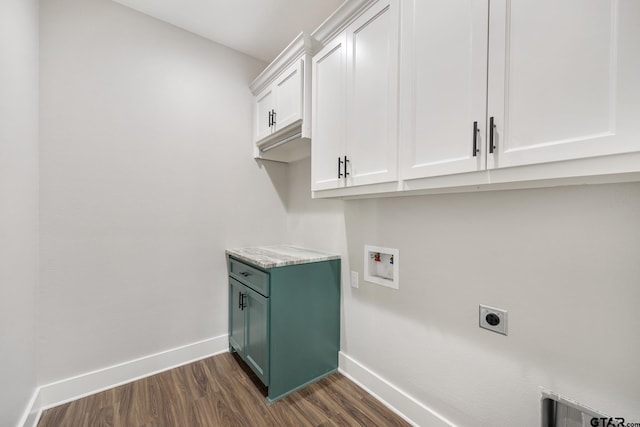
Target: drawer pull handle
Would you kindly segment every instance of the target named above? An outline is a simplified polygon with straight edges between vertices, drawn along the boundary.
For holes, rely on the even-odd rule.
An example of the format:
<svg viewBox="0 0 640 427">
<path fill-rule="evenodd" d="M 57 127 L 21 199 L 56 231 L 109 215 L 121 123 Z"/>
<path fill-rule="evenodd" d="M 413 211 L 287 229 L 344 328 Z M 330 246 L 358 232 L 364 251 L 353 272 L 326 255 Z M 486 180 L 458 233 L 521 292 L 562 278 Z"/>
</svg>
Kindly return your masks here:
<svg viewBox="0 0 640 427">
<path fill-rule="evenodd" d="M 242 294 L 241 292 L 240 297 L 241 295 L 240 304 L 241 304 L 240 306 L 241 310 L 245 310 L 243 309 L 246 308 L 245 297 L 248 295 L 246 294 Z"/>
<path fill-rule="evenodd" d="M 239 291 L 239 300 L 238 298 L 239 303 L 238 308 L 242 310 L 243 306 L 243 296 L 242 292 Z"/>
<path fill-rule="evenodd" d="M 244 277 L 247 277 L 251 275 L 251 273 L 246 271 L 238 273 Z"/>
</svg>

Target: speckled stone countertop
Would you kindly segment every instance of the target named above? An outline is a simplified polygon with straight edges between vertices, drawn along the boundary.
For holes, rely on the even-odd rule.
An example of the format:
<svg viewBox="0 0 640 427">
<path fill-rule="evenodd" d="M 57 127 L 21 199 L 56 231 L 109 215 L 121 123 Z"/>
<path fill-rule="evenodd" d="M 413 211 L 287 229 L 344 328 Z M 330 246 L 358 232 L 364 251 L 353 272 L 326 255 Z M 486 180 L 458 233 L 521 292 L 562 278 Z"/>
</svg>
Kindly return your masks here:
<svg viewBox="0 0 640 427">
<path fill-rule="evenodd" d="M 285 266 L 340 259 L 340 255 L 289 245 L 275 245 L 273 246 L 267 246 L 243 248 L 231 249 L 226 249 L 226 254 L 230 255 L 236 258 L 266 269 Z"/>
</svg>

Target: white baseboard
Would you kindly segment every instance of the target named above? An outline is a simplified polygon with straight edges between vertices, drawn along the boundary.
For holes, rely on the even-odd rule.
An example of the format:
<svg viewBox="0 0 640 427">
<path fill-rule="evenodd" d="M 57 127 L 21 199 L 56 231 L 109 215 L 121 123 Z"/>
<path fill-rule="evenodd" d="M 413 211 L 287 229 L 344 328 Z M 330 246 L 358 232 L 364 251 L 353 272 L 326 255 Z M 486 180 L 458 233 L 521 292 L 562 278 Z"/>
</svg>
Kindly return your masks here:
<svg viewBox="0 0 640 427">
<path fill-rule="evenodd" d="M 17 425 L 17 427 L 36 427 L 41 413 L 39 402 L 39 393 L 40 387 L 36 388 L 29 401 L 22 416 Z"/>
<path fill-rule="evenodd" d="M 211 338 L 136 359 L 41 386 L 36 390 L 18 427 L 35 427 L 43 410 L 105 390 L 187 364 L 205 358 L 228 351 L 228 334 Z"/>
<path fill-rule="evenodd" d="M 228 351 L 228 337 L 227 334 L 168 350 L 41 386 L 35 391 L 17 427 L 36 427 L 43 410 L 114 387 Z M 455 425 L 451 422 L 346 354 L 339 352 L 339 371 L 368 392 L 412 425 L 421 426 L 451 427 Z"/>
<path fill-rule="evenodd" d="M 339 352 L 339 371 L 344 375 L 357 384 L 381 402 L 390 409 L 414 426 L 435 427 L 451 427 L 456 425 L 406 393 L 359 362 L 342 352 Z"/>
</svg>

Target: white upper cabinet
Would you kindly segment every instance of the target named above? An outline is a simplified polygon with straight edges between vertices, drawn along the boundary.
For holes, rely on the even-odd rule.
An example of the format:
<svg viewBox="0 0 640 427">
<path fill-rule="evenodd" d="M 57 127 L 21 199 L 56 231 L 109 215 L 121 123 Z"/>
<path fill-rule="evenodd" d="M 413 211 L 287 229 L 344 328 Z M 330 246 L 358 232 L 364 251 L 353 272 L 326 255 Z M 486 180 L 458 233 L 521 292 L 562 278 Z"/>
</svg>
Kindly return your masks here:
<svg viewBox="0 0 640 427">
<path fill-rule="evenodd" d="M 489 10 L 488 0 L 407 0 L 403 5 L 402 59 L 401 150 L 401 179 L 407 179 L 477 171 L 485 168 L 487 53 L 488 14 Z"/>
<path fill-rule="evenodd" d="M 347 141 L 346 154 L 348 159 L 346 185 L 363 185 L 397 180 L 398 108 L 398 84 L 399 14 L 397 1 L 381 1 L 368 10 L 347 28 Z"/>
<path fill-rule="evenodd" d="M 259 141 L 271 135 L 273 131 L 271 116 L 274 108 L 274 92 L 272 87 L 268 88 L 255 97 L 254 132 L 255 130 L 254 141 Z"/>
<path fill-rule="evenodd" d="M 494 168 L 565 160 L 640 150 L 640 3 L 636 0 L 552 0 L 520 1 L 492 0 L 490 14 L 488 109 L 489 118 L 494 117 L 496 153 L 488 158 L 488 168 Z"/>
<path fill-rule="evenodd" d="M 313 34 L 324 47 L 313 59 L 313 122 L 312 189 L 315 197 L 349 197 L 415 190 L 423 192 L 470 191 L 482 188 L 510 188 L 640 180 L 640 0 L 348 0 Z"/>
<path fill-rule="evenodd" d="M 275 82 L 273 87 L 275 94 L 275 104 L 273 108 L 272 123 L 273 131 L 276 132 L 283 129 L 299 120 L 302 120 L 303 106 L 303 72 L 304 62 L 301 60 L 295 63 L 286 70 Z"/>
<path fill-rule="evenodd" d="M 397 181 L 398 99 L 399 0 L 380 0 L 349 24 L 346 29 L 326 45 L 314 58 L 313 110 L 312 191 L 336 188 L 358 186 Z"/>
<path fill-rule="evenodd" d="M 346 133 L 345 98 L 346 76 L 346 37 L 344 33 L 335 38 L 313 57 L 312 120 L 313 125 L 312 158 L 312 186 L 314 191 L 338 188 L 344 186 L 343 171 L 343 164 L 346 153 Z"/>
<path fill-rule="evenodd" d="M 640 2 L 633 0 L 547 0 L 525 1 L 492 0 L 490 8 L 487 0 L 410 0 L 403 10 L 401 77 L 400 178 L 406 180 L 487 170 L 491 175 L 477 175 L 477 184 L 490 183 L 494 175 L 509 167 L 541 164 L 640 151 L 640 22 Z M 546 176 L 537 169 L 535 177 L 556 178 L 550 168 Z M 513 176 L 522 182 L 528 178 L 524 169 Z M 583 169 L 574 175 L 587 176 L 597 172 Z M 616 173 L 615 167 L 608 165 L 606 173 Z"/>
<path fill-rule="evenodd" d="M 290 67 L 283 71 L 273 83 L 255 96 L 255 112 L 254 117 L 255 141 L 258 142 L 286 128 L 292 124 L 303 119 L 303 107 L 304 61 L 300 59 L 293 63 Z"/>
<path fill-rule="evenodd" d="M 303 118 L 304 98 L 303 85 L 305 81 L 304 76 L 304 59 L 298 59 L 280 74 L 270 85 L 255 96 L 255 112 L 254 116 L 255 142 L 259 143 L 266 138 L 273 139 L 272 136 L 278 132 L 297 122 L 301 122 Z"/>
<path fill-rule="evenodd" d="M 256 145 L 255 158 L 287 162 L 310 156 L 309 144 L 311 133 L 311 56 L 318 44 L 309 35 L 302 33 L 254 80 L 250 87 L 254 95 L 254 141 Z"/>
</svg>

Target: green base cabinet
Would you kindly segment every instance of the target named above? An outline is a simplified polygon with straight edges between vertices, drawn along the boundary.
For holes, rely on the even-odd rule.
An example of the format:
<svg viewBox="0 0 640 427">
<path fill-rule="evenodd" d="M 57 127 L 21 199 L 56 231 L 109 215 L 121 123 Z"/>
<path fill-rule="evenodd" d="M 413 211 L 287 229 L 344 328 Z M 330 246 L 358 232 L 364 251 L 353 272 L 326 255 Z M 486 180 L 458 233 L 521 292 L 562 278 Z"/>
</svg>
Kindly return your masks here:
<svg viewBox="0 0 640 427">
<path fill-rule="evenodd" d="M 339 259 L 264 269 L 227 255 L 229 274 L 229 350 L 237 352 L 268 388 L 268 401 L 273 402 L 310 383 L 337 371 L 340 336 L 340 263 Z"/>
</svg>

